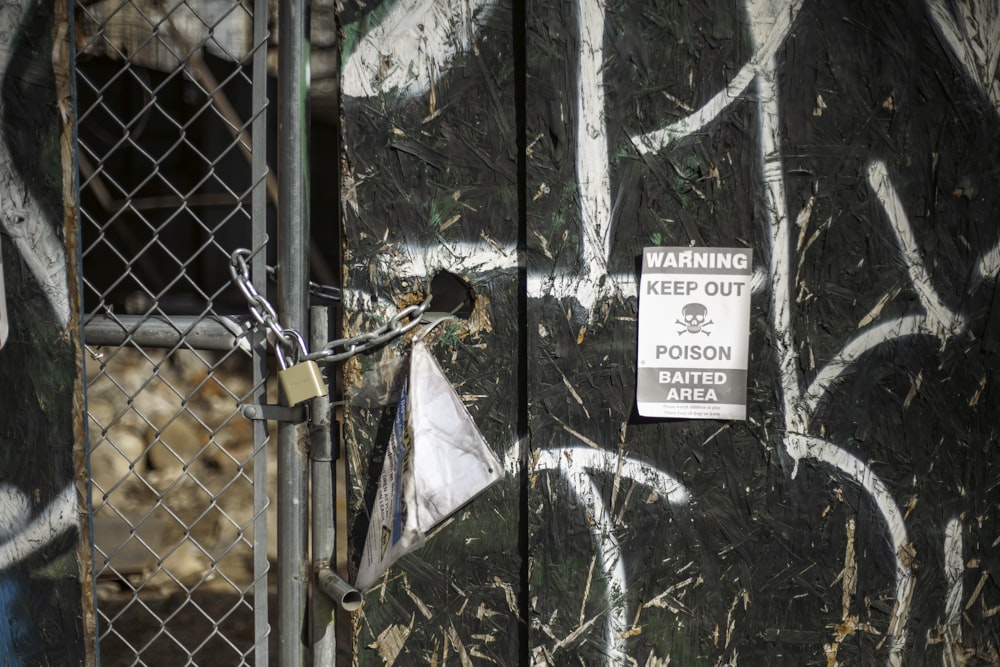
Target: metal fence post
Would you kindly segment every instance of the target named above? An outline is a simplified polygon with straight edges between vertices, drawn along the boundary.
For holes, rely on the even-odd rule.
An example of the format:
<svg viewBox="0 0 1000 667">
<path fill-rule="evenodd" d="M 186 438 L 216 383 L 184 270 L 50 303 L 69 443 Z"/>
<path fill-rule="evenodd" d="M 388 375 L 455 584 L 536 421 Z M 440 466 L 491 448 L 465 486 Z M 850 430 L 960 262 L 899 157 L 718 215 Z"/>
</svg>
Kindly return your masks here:
<svg viewBox="0 0 1000 667">
<path fill-rule="evenodd" d="M 330 435 L 330 397 L 323 396 L 312 400 L 311 503 L 312 531 L 311 538 L 313 569 L 311 576 L 318 577 L 320 572 L 329 569 L 334 551 L 333 479 L 332 474 L 333 458 L 332 441 Z M 311 597 L 311 623 L 310 644 L 312 652 L 312 666 L 335 665 L 336 645 L 334 618 L 334 601 L 328 596 L 314 593 Z M 328 334 L 328 314 L 326 308 L 315 306 L 310 309 L 311 315 L 310 345 L 314 348 L 325 344 Z"/>
<path fill-rule="evenodd" d="M 254 113 L 251 130 L 252 152 L 252 229 L 251 248 L 264 249 L 267 243 L 267 200 L 266 181 L 268 173 L 267 152 L 267 50 L 264 46 L 267 42 L 268 0 L 254 0 L 253 44 L 259 45 L 253 56 L 252 67 L 253 86 L 251 106 Z M 268 595 L 267 574 L 269 567 L 267 543 L 268 473 L 268 433 L 266 421 L 253 421 L 254 463 L 253 483 L 254 487 L 254 540 L 253 557 L 254 595 L 254 635 L 258 642 L 255 648 L 255 667 L 267 667 L 269 663 L 269 650 Z M 265 332 L 260 328 L 254 328 L 250 336 L 252 350 L 254 402 L 261 405 L 267 402 L 266 380 L 268 372 L 267 363 L 267 342 Z M 262 294 L 267 294 L 266 250 L 254 255 L 253 268 L 254 287 Z"/>
<path fill-rule="evenodd" d="M 279 3 L 277 172 L 279 191 L 278 218 L 278 307 L 280 321 L 286 326 L 301 332 L 306 330 L 308 285 L 308 247 L 309 237 L 307 128 L 308 98 L 308 3 L 304 0 L 291 0 Z M 281 423 L 278 430 L 277 493 L 278 541 L 278 651 L 280 667 L 301 667 L 305 665 L 306 605 L 309 570 L 307 553 L 308 461 L 304 424 Z"/>
<path fill-rule="evenodd" d="M 352 612 L 361 606 L 361 594 L 336 574 L 336 519 L 335 515 L 336 493 L 335 470 L 337 455 L 331 431 L 331 403 L 328 396 L 312 399 L 311 499 L 311 539 L 313 572 L 315 587 L 310 598 L 312 667 L 331 667 L 337 664 L 336 612 L 338 606 Z M 311 310 L 311 346 L 315 349 L 325 344 L 329 338 L 328 308 L 315 306 Z"/>
</svg>

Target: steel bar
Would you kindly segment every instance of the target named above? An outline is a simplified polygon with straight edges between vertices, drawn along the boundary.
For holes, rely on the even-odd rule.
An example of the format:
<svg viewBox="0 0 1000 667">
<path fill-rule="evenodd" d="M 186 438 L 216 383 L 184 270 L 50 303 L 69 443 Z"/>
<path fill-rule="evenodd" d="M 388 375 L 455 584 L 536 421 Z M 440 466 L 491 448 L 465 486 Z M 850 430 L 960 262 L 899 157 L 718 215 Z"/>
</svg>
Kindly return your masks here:
<svg viewBox="0 0 1000 667">
<path fill-rule="evenodd" d="M 329 571 L 334 548 L 333 480 L 332 476 L 333 456 L 330 428 L 330 400 L 328 395 L 312 399 L 311 408 L 312 413 L 311 432 L 312 440 L 311 457 L 311 506 L 312 530 L 311 539 L 313 571 L 319 585 L 319 572 Z M 336 647 L 335 616 L 334 602 L 328 595 L 314 594 L 311 598 L 311 630 L 312 666 L 317 667 L 335 665 Z M 326 308 L 312 306 L 310 320 L 310 348 L 315 349 L 324 344 L 328 335 L 328 313 Z"/>
<path fill-rule="evenodd" d="M 253 27 L 252 92 L 251 157 L 252 187 L 251 206 L 251 247 L 255 249 L 265 248 L 267 241 L 267 176 L 269 171 L 267 160 L 267 78 L 268 0 L 254 0 Z M 269 667 L 269 600 L 268 573 L 270 566 L 267 555 L 267 512 L 270 502 L 268 490 L 268 437 L 267 424 L 262 421 L 253 421 L 254 451 L 253 495 L 254 501 L 254 547 L 253 551 L 255 667 Z M 251 340 L 253 347 L 253 396 L 255 403 L 266 403 L 267 351 L 266 333 L 260 328 L 255 328 Z M 266 252 L 258 252 L 252 260 L 253 282 L 259 293 L 267 294 Z"/>
<path fill-rule="evenodd" d="M 308 175 L 306 142 L 308 99 L 308 3 L 304 0 L 291 0 L 279 3 L 278 96 L 277 166 L 278 174 L 278 315 L 283 325 L 300 332 L 304 331 L 307 317 L 309 216 L 307 191 Z M 306 663 L 306 606 L 309 571 L 307 536 L 308 530 L 308 462 L 304 426 L 296 424 L 280 424 L 278 428 L 278 487 L 277 491 L 278 579 L 278 650 L 280 667 L 303 667 Z"/>
<path fill-rule="evenodd" d="M 251 321 L 249 317 L 159 316 L 119 315 L 93 315 L 87 317 L 84 327 L 85 342 L 91 346 L 119 346 L 130 344 L 144 348 L 173 348 L 182 343 L 194 349 L 228 351 L 239 345 L 249 350 L 249 344 L 245 336 Z"/>
<path fill-rule="evenodd" d="M 330 569 L 324 568 L 317 571 L 317 586 L 324 595 L 319 597 L 326 597 L 332 602 L 349 612 L 355 611 L 360 607 L 362 600 L 362 594 Z M 314 657 L 314 667 L 333 665 L 332 659 L 335 654 L 331 652 L 327 662 L 322 662 Z M 332 633 L 333 629 L 332 622 L 329 627 Z"/>
</svg>

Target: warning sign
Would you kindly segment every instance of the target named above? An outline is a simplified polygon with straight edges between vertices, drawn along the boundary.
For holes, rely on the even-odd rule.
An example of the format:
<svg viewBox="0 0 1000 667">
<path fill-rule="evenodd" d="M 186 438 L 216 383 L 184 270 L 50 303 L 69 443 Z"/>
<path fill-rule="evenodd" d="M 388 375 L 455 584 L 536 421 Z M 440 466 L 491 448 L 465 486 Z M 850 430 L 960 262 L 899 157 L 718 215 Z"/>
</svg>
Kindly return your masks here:
<svg viewBox="0 0 1000 667">
<path fill-rule="evenodd" d="M 743 248 L 648 247 L 644 249 L 639 294 L 637 394 L 637 409 L 641 416 L 698 419 L 745 419 L 752 264 L 752 250 Z"/>
</svg>

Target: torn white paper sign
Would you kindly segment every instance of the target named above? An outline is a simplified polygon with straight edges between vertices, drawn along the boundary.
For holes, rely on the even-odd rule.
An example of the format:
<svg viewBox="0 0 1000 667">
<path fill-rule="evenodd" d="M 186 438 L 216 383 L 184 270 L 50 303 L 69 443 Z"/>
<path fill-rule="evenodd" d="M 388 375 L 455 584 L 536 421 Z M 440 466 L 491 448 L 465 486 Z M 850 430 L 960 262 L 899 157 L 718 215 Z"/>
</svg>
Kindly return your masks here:
<svg viewBox="0 0 1000 667">
<path fill-rule="evenodd" d="M 404 385 L 378 485 L 355 587 L 362 591 L 368 588 L 401 556 L 421 546 L 427 535 L 435 526 L 498 480 L 502 473 L 500 461 L 481 435 L 472 418 L 434 358 L 423 343 L 415 342 L 412 350 L 408 379 Z"/>
</svg>

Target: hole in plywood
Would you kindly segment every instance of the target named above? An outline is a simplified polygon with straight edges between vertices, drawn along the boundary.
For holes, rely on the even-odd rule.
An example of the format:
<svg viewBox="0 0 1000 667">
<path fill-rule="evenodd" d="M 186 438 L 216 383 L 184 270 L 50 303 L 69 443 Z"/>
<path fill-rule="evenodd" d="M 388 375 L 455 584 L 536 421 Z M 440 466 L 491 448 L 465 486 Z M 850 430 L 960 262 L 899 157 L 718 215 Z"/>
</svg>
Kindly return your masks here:
<svg viewBox="0 0 1000 667">
<path fill-rule="evenodd" d="M 468 319 L 472 312 L 475 304 L 475 294 L 470 284 L 464 278 L 447 271 L 440 271 L 432 277 L 431 286 L 432 301 L 430 309 L 434 312 L 452 313 L 456 317 L 462 319 Z"/>
</svg>

